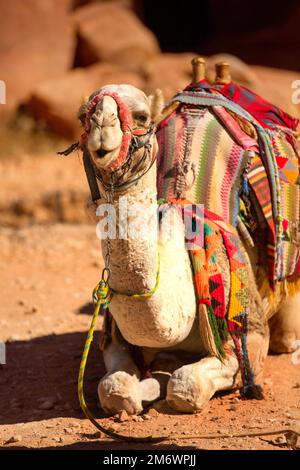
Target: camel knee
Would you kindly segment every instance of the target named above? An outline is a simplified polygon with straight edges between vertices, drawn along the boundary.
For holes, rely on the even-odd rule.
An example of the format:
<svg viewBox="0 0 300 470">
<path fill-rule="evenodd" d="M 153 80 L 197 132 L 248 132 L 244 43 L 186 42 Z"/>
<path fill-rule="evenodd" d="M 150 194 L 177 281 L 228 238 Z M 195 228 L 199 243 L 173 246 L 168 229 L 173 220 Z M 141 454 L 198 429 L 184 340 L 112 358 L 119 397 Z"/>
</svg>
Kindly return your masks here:
<svg viewBox="0 0 300 470">
<path fill-rule="evenodd" d="M 235 381 L 235 377 L 238 370 L 238 362 L 234 355 L 226 359 L 223 364 L 218 358 L 214 357 L 205 358 L 195 364 L 186 365 L 176 370 L 172 375 L 168 383 L 167 390 L 167 401 L 173 408 L 179 411 L 191 413 L 199 411 L 205 406 L 216 391 L 221 390 L 229 389 L 233 387 Z"/>
</svg>

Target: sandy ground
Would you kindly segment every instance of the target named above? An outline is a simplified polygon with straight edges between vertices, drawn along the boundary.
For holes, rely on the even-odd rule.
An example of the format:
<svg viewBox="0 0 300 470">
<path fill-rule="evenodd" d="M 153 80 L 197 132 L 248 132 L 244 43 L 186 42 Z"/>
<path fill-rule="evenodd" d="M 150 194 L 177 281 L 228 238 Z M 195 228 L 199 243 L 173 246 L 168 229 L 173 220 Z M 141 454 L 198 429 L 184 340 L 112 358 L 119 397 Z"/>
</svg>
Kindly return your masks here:
<svg viewBox="0 0 300 470">
<path fill-rule="evenodd" d="M 69 449 L 186 448 L 213 449 L 264 449 L 287 448 L 283 435 L 279 436 L 217 439 L 205 440 L 196 435 L 221 434 L 234 434 L 295 427 L 300 426 L 300 366 L 293 365 L 289 355 L 270 356 L 267 362 L 264 381 L 265 400 L 248 402 L 240 399 L 238 390 L 214 397 L 203 412 L 192 416 L 176 414 L 163 402 L 157 403 L 154 408 L 147 411 L 148 418 L 135 417 L 121 423 L 115 418 L 105 418 L 103 424 L 120 432 L 139 436 L 150 435 L 170 435 L 171 440 L 156 445 L 144 444 L 129 444 L 112 440 L 101 434 L 85 419 L 79 407 L 76 392 L 76 381 L 80 357 L 91 316 L 90 291 L 97 281 L 101 267 L 99 245 L 93 226 L 84 226 L 54 224 L 42 227 L 36 226 L 20 229 L 2 229 L 0 236 L 1 253 L 1 308 L 0 321 L 1 337 L 7 346 L 7 364 L 0 367 L 0 443 L 3 449 L 51 448 Z M 97 405 L 96 390 L 98 380 L 105 373 L 96 338 L 91 352 L 86 382 L 86 393 L 90 406 L 98 418 L 103 416 Z"/>
<path fill-rule="evenodd" d="M 177 414 L 163 401 L 157 403 L 142 416 L 129 418 L 122 422 L 115 417 L 105 418 L 98 406 L 96 390 L 99 379 L 105 373 L 102 358 L 97 346 L 97 334 L 90 354 L 85 387 L 87 400 L 93 412 L 105 426 L 127 435 L 144 436 L 169 436 L 168 440 L 157 445 L 129 443 L 113 440 L 96 430 L 80 410 L 77 397 L 77 374 L 85 338 L 91 319 L 91 291 L 98 281 L 101 270 L 100 242 L 96 237 L 94 226 L 85 224 L 83 215 L 76 218 L 78 207 L 85 207 L 86 188 L 81 165 L 76 156 L 71 160 L 58 160 L 49 155 L 42 157 L 25 157 L 20 160 L 16 171 L 15 163 L 8 159 L 1 161 L 0 185 L 2 210 L 0 220 L 4 226 L 0 231 L 0 293 L 0 341 L 6 342 L 7 364 L 0 366 L 0 450 L 18 449 L 193 449 L 289 449 L 284 434 L 263 437 L 223 438 L 222 434 L 233 435 L 291 428 L 300 430 L 300 365 L 293 365 L 290 355 L 268 356 L 263 385 L 266 398 L 261 402 L 241 400 L 237 390 L 215 396 L 201 413 L 194 415 Z M 44 193 L 60 190 L 61 194 L 75 188 L 79 195 L 76 200 L 75 212 L 71 202 L 66 205 L 65 220 L 76 220 L 79 224 L 57 223 L 56 208 L 49 209 Z M 20 214 L 11 210 L 19 199 L 39 212 Z M 215 439 L 202 439 L 209 435 L 216 435 Z M 36 218 L 41 225 L 32 223 Z"/>
</svg>

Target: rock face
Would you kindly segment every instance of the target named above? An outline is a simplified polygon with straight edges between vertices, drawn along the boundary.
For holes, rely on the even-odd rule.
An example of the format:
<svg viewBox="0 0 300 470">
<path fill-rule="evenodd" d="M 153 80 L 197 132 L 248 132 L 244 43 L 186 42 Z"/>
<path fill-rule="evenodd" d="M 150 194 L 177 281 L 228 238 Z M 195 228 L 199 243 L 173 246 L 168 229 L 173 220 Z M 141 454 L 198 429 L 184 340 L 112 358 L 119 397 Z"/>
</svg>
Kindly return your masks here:
<svg viewBox="0 0 300 470">
<path fill-rule="evenodd" d="M 0 54 L 1 74 L 0 79 L 5 81 L 7 90 L 7 108 L 13 108 L 17 102 L 24 100 L 35 85 L 44 80 L 56 77 L 63 73 L 72 65 L 75 43 L 74 36 L 68 14 L 72 1 L 68 0 L 14 0 L 13 2 L 9 1 L 1 2 L 0 25 Z"/>
<path fill-rule="evenodd" d="M 152 92 L 157 88 L 161 89 L 166 100 L 170 99 L 178 89 L 181 89 L 185 87 L 191 82 L 192 76 L 192 72 L 191 61 L 196 54 L 192 53 L 183 53 L 179 54 L 165 53 L 157 56 L 147 62 L 144 69 L 146 75 L 148 80 L 147 91 Z"/>
<path fill-rule="evenodd" d="M 148 80 L 148 86 L 147 91 L 151 92 L 157 88 L 161 88 L 166 99 L 172 98 L 177 89 L 184 89 L 192 81 L 192 70 L 191 61 L 198 54 L 190 52 L 177 54 L 169 53 L 160 54 L 148 62 L 145 66 L 144 72 Z M 215 63 L 222 61 L 226 61 L 230 63 L 230 67 L 232 79 L 237 82 L 246 86 L 251 86 L 256 84 L 257 78 L 256 74 L 250 66 L 235 56 L 229 54 L 221 53 L 208 57 L 204 57 L 206 62 L 206 76 L 209 81 L 213 82 L 215 75 Z"/>
<path fill-rule="evenodd" d="M 133 12 L 118 2 L 110 2 L 108 3 L 101 3 L 87 5 L 75 11 L 73 15 L 73 19 L 79 40 L 76 61 L 79 65 L 86 66 L 98 61 L 107 61 L 125 66 L 130 69 L 136 71 L 142 68 L 144 61 L 160 52 L 158 43 L 153 33 L 145 27 Z"/>
<path fill-rule="evenodd" d="M 76 117 L 80 105 L 85 97 L 89 96 L 92 92 L 104 85 L 111 83 L 129 83 L 140 88 L 144 86 L 143 80 L 137 75 L 131 72 L 125 71 L 121 67 L 114 65 L 105 63 L 101 63 L 85 68 L 78 68 L 68 72 L 59 78 L 44 82 L 37 87 L 30 98 L 28 105 L 35 117 L 46 122 L 50 129 L 61 135 L 71 139 L 78 139 L 81 132 L 79 121 Z"/>
</svg>

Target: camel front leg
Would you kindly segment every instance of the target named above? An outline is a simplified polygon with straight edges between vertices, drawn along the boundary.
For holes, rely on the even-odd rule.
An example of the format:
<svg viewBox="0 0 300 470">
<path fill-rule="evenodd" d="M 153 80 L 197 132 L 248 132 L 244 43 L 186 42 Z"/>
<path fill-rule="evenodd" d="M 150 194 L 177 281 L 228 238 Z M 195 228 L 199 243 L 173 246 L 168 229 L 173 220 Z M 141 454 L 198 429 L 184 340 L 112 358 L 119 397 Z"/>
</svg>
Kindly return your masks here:
<svg viewBox="0 0 300 470">
<path fill-rule="evenodd" d="M 168 383 L 167 390 L 167 400 L 170 406 L 178 411 L 188 413 L 193 413 L 201 410 L 208 402 L 213 395 L 218 391 L 231 389 L 234 385 L 236 375 L 239 369 L 238 361 L 235 355 L 228 355 L 223 363 L 217 357 L 209 357 L 202 359 L 197 363 L 185 365 L 176 370 L 172 375 Z"/>
<path fill-rule="evenodd" d="M 144 404 L 154 401 L 160 396 L 160 387 L 159 383 L 156 379 L 152 378 L 140 380 L 141 375 L 127 347 L 121 341 L 113 340 L 105 349 L 103 353 L 104 360 L 107 372 L 104 377 L 100 380 L 98 387 L 98 394 L 101 406 L 106 413 L 114 414 L 123 410 L 126 410 L 128 414 L 139 414 L 142 410 Z"/>
</svg>

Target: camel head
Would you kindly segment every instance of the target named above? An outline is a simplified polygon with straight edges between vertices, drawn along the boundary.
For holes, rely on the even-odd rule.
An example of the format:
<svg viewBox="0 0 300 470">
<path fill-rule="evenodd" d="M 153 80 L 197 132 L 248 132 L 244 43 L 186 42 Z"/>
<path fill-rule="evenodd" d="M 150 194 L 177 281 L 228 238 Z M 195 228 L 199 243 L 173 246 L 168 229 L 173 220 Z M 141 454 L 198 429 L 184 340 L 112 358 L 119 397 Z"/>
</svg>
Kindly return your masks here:
<svg viewBox="0 0 300 470">
<path fill-rule="evenodd" d="M 157 106 L 153 99 L 149 98 L 140 90 L 130 85 L 107 85 L 93 93 L 86 104 L 82 105 L 79 111 L 79 117 L 85 129 L 82 140 L 87 147 L 93 164 L 97 171 L 106 175 L 122 168 L 130 155 L 132 161 L 130 166 L 135 166 L 144 154 L 145 144 L 152 144 L 154 140 L 153 109 L 157 113 Z"/>
</svg>

